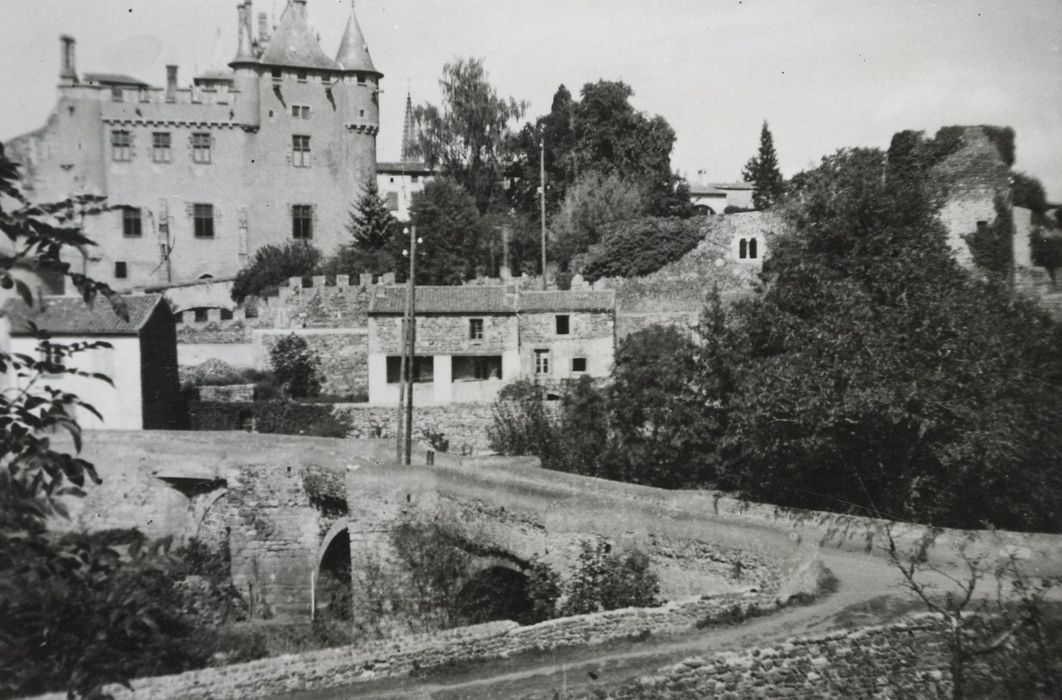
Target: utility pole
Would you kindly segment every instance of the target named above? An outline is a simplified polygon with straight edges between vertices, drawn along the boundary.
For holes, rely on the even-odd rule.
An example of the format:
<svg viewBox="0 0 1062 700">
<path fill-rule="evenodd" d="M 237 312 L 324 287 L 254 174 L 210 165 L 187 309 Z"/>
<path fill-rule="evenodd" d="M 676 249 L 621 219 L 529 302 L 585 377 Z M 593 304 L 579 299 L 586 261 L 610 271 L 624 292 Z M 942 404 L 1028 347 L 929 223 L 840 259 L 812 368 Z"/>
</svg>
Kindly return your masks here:
<svg viewBox="0 0 1062 700">
<path fill-rule="evenodd" d="M 407 371 L 407 356 L 409 324 L 409 300 L 407 291 L 406 309 L 401 321 L 401 354 L 399 378 L 399 389 L 396 434 L 396 464 L 403 465 L 404 451 L 403 447 L 404 429 L 403 422 L 405 414 L 404 404 L 406 393 Z M 402 233 L 408 233 L 410 229 L 406 228 Z"/>
<path fill-rule="evenodd" d="M 545 155 L 544 148 L 544 138 L 540 140 L 540 190 L 541 212 L 541 264 L 542 286 L 543 291 L 547 290 L 546 271 L 546 189 L 544 159 Z"/>
<path fill-rule="evenodd" d="M 415 313 L 415 267 L 417 238 L 416 233 L 416 226 L 411 226 L 409 255 L 410 261 L 407 298 L 408 326 L 408 349 L 409 357 L 407 365 L 409 376 L 406 386 L 407 395 L 406 399 L 405 448 L 405 465 L 411 465 L 412 423 L 413 397 L 415 366 L 415 348 L 416 336 Z"/>
</svg>

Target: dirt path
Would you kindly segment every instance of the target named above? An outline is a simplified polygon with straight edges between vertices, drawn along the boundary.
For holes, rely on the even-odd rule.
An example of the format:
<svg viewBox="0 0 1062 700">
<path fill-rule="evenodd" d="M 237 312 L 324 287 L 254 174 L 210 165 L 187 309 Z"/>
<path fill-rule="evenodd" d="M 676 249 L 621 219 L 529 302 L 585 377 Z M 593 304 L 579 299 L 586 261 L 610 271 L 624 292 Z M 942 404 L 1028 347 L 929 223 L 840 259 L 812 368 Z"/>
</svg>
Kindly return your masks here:
<svg viewBox="0 0 1062 700">
<path fill-rule="evenodd" d="M 390 679 L 285 696 L 294 700 L 327 700 L 343 698 L 430 698 L 434 700 L 495 699 L 533 696 L 545 698 L 562 697 L 568 693 L 639 676 L 688 657 L 769 644 L 793 636 L 819 633 L 841 625 L 839 617 L 862 624 L 872 624 L 894 614 L 897 604 L 879 605 L 884 596 L 903 601 L 900 575 L 881 558 L 841 552 L 822 551 L 822 560 L 839 580 L 838 591 L 809 605 L 794 607 L 738 625 L 715 627 L 663 638 L 616 642 L 599 646 L 557 650 L 471 664 L 466 667 L 435 672 L 425 677 Z"/>
</svg>

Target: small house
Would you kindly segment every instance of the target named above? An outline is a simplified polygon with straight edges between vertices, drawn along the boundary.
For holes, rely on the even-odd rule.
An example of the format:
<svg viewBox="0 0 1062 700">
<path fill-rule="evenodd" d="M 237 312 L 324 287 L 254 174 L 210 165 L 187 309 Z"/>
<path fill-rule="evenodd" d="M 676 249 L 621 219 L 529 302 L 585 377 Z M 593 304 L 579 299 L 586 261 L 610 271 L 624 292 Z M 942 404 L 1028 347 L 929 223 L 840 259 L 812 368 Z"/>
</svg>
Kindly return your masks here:
<svg viewBox="0 0 1062 700">
<path fill-rule="evenodd" d="M 109 377 L 113 385 L 91 377 L 67 374 L 45 376 L 38 380 L 40 384 L 73 393 L 99 411 L 103 421 L 88 411 L 79 408 L 76 417 L 82 428 L 107 429 L 175 429 L 181 427 L 183 413 L 178 381 L 176 332 L 174 318 L 166 302 L 160 294 L 122 295 L 128 314 L 128 320 L 118 316 L 107 299 L 99 298 L 90 304 L 77 297 L 41 297 L 31 309 L 20 299 L 9 299 L 2 310 L 10 324 L 10 348 L 13 353 L 35 356 L 41 352 L 40 341 L 31 323 L 55 345 L 67 345 L 79 342 L 103 341 L 111 347 L 87 350 L 71 356 L 64 365 L 88 373 L 97 373 Z"/>
</svg>

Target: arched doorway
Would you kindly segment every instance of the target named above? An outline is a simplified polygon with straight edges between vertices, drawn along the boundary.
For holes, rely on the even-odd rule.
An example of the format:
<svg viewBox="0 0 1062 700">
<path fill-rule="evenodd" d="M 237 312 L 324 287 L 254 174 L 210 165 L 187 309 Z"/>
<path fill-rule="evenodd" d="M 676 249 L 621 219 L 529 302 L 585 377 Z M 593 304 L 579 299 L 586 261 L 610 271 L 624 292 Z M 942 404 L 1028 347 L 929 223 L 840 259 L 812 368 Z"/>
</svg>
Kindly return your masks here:
<svg viewBox="0 0 1062 700">
<path fill-rule="evenodd" d="M 533 605 L 529 595 L 529 579 L 523 572 L 503 566 L 495 565 L 483 569 L 469 580 L 456 596 L 456 609 L 460 618 L 464 624 L 473 624 L 497 620 L 512 620 L 525 625 L 534 621 Z"/>
<path fill-rule="evenodd" d="M 344 527 L 334 533 L 324 549 L 319 561 L 315 585 L 315 602 L 318 615 L 335 619 L 349 620 L 352 615 L 352 574 L 350 540 L 348 530 Z"/>
</svg>

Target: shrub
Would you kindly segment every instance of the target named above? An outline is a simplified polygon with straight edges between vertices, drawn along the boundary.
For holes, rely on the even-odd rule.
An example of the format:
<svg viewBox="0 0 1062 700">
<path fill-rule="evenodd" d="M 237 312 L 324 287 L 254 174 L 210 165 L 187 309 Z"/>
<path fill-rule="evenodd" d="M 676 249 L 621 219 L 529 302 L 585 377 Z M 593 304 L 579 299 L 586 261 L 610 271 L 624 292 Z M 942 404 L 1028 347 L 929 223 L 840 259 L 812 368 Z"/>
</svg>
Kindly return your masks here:
<svg viewBox="0 0 1062 700">
<path fill-rule="evenodd" d="M 618 223 L 606 233 L 600 245 L 592 249 L 590 260 L 583 269 L 583 275 L 589 282 L 604 277 L 629 277 L 644 276 L 660 269 L 667 264 L 681 258 L 696 247 L 705 238 L 698 219 L 658 218 L 646 217 Z"/>
<path fill-rule="evenodd" d="M 330 404 L 299 403 L 288 401 L 223 402 L 207 402 L 197 401 L 190 406 L 191 425 L 193 430 L 246 430 L 253 416 L 257 432 L 296 435 L 343 438 L 347 436 L 352 426 L 348 420 L 335 415 Z"/>
<path fill-rule="evenodd" d="M 584 540 L 581 546 L 576 569 L 566 588 L 567 597 L 563 606 L 563 613 L 568 616 L 627 607 L 647 607 L 659 604 L 659 582 L 655 572 L 650 570 L 648 556 L 636 550 L 620 555 L 610 553 L 610 546 L 601 540 L 594 545 Z"/>
<path fill-rule="evenodd" d="M 270 358 L 274 376 L 289 397 L 296 398 L 318 395 L 320 391 L 320 381 L 318 376 L 319 358 L 309 347 L 305 339 L 292 333 L 278 340 L 270 350 Z"/>
<path fill-rule="evenodd" d="M 251 264 L 238 272 L 231 294 L 233 300 L 240 304 L 247 296 L 260 296 L 269 290 L 285 283 L 289 278 L 313 274 L 321 259 L 321 252 L 310 244 L 303 241 L 291 241 L 282 246 L 268 245 L 258 249 Z"/>
</svg>

